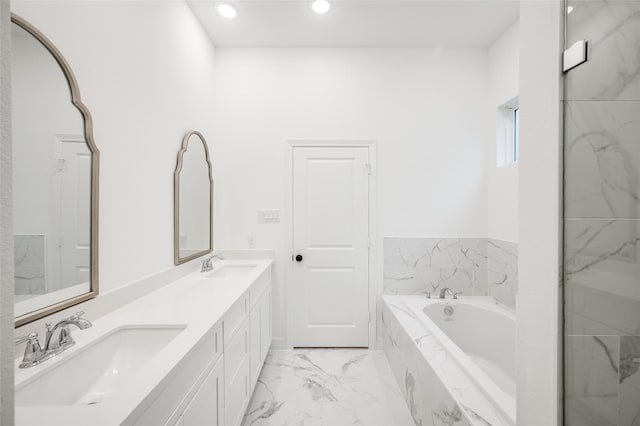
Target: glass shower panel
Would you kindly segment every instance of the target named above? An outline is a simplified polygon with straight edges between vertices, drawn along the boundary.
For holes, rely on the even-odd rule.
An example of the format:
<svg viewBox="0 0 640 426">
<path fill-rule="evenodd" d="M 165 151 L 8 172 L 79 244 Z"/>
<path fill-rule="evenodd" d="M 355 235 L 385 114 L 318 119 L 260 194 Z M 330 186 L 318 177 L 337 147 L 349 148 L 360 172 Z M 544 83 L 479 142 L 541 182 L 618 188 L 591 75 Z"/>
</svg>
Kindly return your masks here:
<svg viewBox="0 0 640 426">
<path fill-rule="evenodd" d="M 640 425 L 640 1 L 590 1 L 568 1 L 566 20 L 566 47 L 579 40 L 587 39 L 589 43 L 589 61 L 565 74 L 564 195 L 564 262 L 565 342 L 564 347 L 565 369 L 565 424 L 578 426 Z"/>
</svg>

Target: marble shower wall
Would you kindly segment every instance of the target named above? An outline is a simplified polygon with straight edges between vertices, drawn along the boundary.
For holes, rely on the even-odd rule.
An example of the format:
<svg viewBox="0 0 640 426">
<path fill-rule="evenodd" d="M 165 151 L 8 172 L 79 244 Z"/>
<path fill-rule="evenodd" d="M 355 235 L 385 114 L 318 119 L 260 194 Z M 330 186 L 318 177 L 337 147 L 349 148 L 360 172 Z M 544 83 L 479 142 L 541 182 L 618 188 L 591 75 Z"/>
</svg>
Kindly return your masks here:
<svg viewBox="0 0 640 426">
<path fill-rule="evenodd" d="M 589 61 L 566 74 L 564 155 L 565 159 L 564 277 L 565 319 L 565 377 L 566 421 L 567 425 L 640 425 L 640 236 L 640 54 L 640 1 L 571 1 L 572 13 L 567 16 L 567 45 L 581 39 L 589 39 Z"/>
<path fill-rule="evenodd" d="M 43 294 L 46 292 L 45 273 L 45 235 L 14 235 L 14 242 L 15 266 L 14 272 L 15 286 L 15 295 Z"/>
<path fill-rule="evenodd" d="M 462 292 L 466 295 L 490 295 L 514 309 L 517 290 L 517 244 L 498 240 L 481 238 L 384 238 L 384 294 L 414 295 L 439 292 L 443 287 L 448 287 L 457 292 Z"/>
</svg>

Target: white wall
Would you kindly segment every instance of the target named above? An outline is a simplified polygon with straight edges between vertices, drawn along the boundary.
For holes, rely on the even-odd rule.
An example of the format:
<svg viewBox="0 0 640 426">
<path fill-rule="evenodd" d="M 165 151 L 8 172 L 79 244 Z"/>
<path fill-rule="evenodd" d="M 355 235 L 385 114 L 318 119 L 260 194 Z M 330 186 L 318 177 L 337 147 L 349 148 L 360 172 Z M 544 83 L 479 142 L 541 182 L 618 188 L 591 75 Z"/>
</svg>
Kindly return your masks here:
<svg viewBox="0 0 640 426">
<path fill-rule="evenodd" d="M 520 50 L 519 21 L 504 32 L 488 49 L 488 84 L 489 115 L 487 119 L 489 130 L 487 137 L 487 180 L 488 190 L 487 237 L 512 242 L 518 242 L 518 163 L 499 167 L 496 165 L 497 135 L 499 128 L 498 112 L 497 107 L 519 95 L 519 60 Z"/>
<path fill-rule="evenodd" d="M 562 392 L 561 333 L 561 242 L 562 134 L 561 79 L 562 11 L 564 3 L 558 0 L 548 1 L 525 1 L 521 3 L 520 25 L 521 53 L 520 59 L 521 155 L 519 182 L 519 293 L 517 301 L 517 355 L 518 359 L 517 378 L 517 406 L 519 426 L 561 425 Z"/>
<path fill-rule="evenodd" d="M 38 28 L 58 47 L 69 63 L 77 78 L 82 98 L 93 115 L 95 141 L 101 153 L 100 176 L 100 292 L 105 293 L 148 275 L 173 267 L 173 173 L 182 138 L 188 130 L 199 130 L 211 140 L 213 133 L 214 47 L 185 2 L 46 1 L 12 1 L 12 10 Z"/>
<path fill-rule="evenodd" d="M 430 236 L 485 237 L 487 219 L 485 163 L 486 108 L 487 54 L 481 49 L 244 49 L 221 48 L 216 50 L 216 132 L 213 158 L 217 160 L 215 236 L 217 247 L 246 249 L 249 235 L 256 236 L 257 248 L 275 248 L 276 254 L 274 338 L 282 344 L 285 330 L 283 269 L 292 254 L 284 252 L 283 224 L 257 224 L 257 209 L 285 209 L 285 141 L 292 139 L 370 139 L 378 142 L 378 174 L 379 236 Z"/>
</svg>

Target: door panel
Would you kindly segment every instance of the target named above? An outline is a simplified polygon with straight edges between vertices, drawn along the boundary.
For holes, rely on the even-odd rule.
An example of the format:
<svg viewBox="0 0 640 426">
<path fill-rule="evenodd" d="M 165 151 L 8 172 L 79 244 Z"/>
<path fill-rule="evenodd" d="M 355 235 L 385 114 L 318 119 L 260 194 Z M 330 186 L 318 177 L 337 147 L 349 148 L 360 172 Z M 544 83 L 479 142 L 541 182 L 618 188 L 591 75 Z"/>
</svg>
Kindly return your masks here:
<svg viewBox="0 0 640 426">
<path fill-rule="evenodd" d="M 368 246 L 368 192 L 368 147 L 295 147 L 293 157 L 293 238 L 294 256 L 300 254 L 303 258 L 301 262 L 294 262 L 292 288 L 295 304 L 293 346 L 312 347 L 368 346 L 368 263 L 369 259 Z"/>
</svg>

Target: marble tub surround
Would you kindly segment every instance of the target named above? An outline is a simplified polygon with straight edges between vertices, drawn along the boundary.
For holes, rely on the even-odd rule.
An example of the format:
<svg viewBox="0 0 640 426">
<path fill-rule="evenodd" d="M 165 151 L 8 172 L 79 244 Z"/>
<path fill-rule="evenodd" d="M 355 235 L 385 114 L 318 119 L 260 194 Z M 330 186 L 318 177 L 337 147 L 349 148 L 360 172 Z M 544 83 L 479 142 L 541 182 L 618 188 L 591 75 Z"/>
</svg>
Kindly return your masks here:
<svg viewBox="0 0 640 426">
<path fill-rule="evenodd" d="M 494 298 L 510 308 L 515 309 L 516 303 L 516 297 L 518 290 L 518 247 L 517 243 L 493 239 L 487 239 L 487 254 L 488 258 L 487 267 L 487 295 Z"/>
<path fill-rule="evenodd" d="M 490 295 L 506 305 L 515 308 L 515 296 L 517 292 L 517 244 L 500 240 L 484 238 L 460 238 L 384 237 L 384 294 L 413 295 L 430 293 L 435 294 L 445 287 L 467 295 Z"/>
<path fill-rule="evenodd" d="M 95 343 L 109 332 L 121 326 L 150 327 L 161 325 L 178 325 L 185 329 L 137 372 L 135 378 L 127 383 L 127 391 L 108 395 L 98 405 L 40 406 L 16 406 L 16 425 L 41 425 L 44 417 L 49 425 L 89 424 L 96 426 L 122 424 L 131 424 L 152 405 L 158 391 L 168 376 L 175 373 L 195 346 L 213 332 L 230 309 L 258 278 L 269 273 L 273 259 L 247 259 L 243 260 L 226 260 L 215 263 L 217 268 L 227 265 L 254 265 L 250 272 L 236 277 L 217 279 L 198 272 L 192 273 L 96 319 L 86 315 L 94 327 L 81 331 L 75 331 L 73 336 L 77 344 L 63 353 L 35 367 L 27 369 L 17 369 L 20 359 L 16 359 L 15 382 L 18 390 L 34 377 L 64 362 L 88 345 Z M 30 329 L 28 324 L 22 329 Z"/>
<path fill-rule="evenodd" d="M 46 239 L 45 235 L 28 235 L 16 234 L 14 237 L 15 268 L 14 273 L 16 295 L 27 295 L 44 294 L 46 291 L 46 263 L 45 259 L 46 243 Z"/>
<path fill-rule="evenodd" d="M 589 61 L 566 74 L 567 100 L 640 100 L 640 57 L 637 53 L 640 42 L 640 3 L 636 1 L 586 0 L 569 0 L 567 6 L 572 8 L 572 13 L 568 14 L 566 27 L 568 47 L 577 40 L 585 39 L 589 40 Z"/>
<path fill-rule="evenodd" d="M 509 415 L 501 411 L 489 397 L 444 348 L 435 336 L 431 335 L 406 301 L 420 299 L 402 296 L 384 295 L 382 309 L 384 349 L 395 377 L 400 386 L 416 425 L 515 425 L 515 411 Z"/>
<path fill-rule="evenodd" d="M 271 425 L 276 426 L 302 425 L 309 426 L 350 426 L 354 425 L 381 426 L 412 426 L 413 421 L 383 352 L 360 349 L 298 349 L 286 351 L 270 351 L 262 370 L 251 401 L 245 415 L 243 426 Z"/>
</svg>

